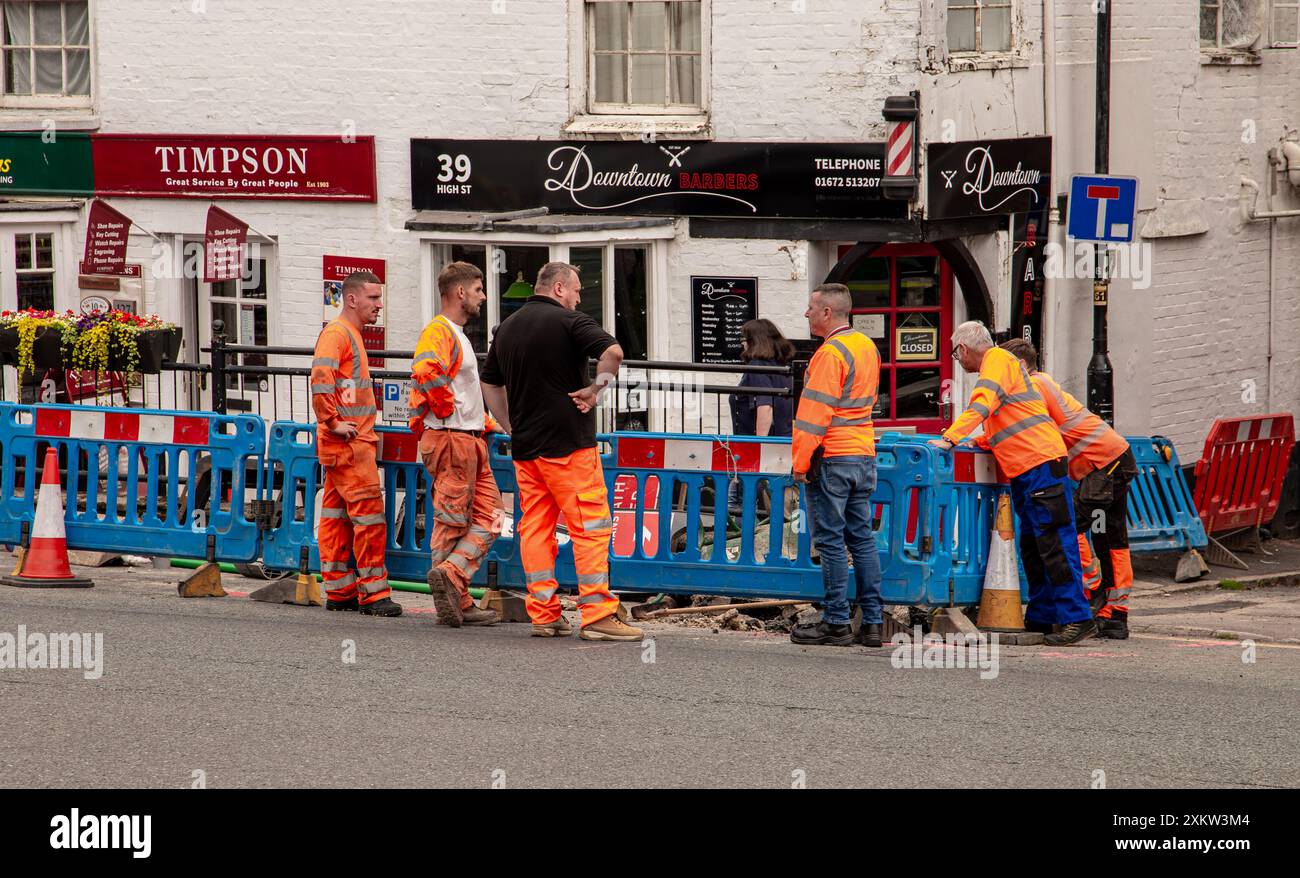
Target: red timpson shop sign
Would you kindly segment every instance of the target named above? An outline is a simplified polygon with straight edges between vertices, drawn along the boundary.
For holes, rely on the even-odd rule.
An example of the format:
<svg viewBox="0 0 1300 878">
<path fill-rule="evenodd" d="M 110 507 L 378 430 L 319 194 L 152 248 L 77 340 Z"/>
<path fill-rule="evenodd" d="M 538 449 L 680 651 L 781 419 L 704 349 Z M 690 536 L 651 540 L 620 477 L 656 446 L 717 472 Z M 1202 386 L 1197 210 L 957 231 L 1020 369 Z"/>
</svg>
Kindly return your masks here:
<svg viewBox="0 0 1300 878">
<path fill-rule="evenodd" d="M 141 197 L 254 198 L 376 202 L 374 137 L 294 136 L 136 135 L 103 134 L 92 137 L 95 193 L 102 195 Z"/>
</svg>

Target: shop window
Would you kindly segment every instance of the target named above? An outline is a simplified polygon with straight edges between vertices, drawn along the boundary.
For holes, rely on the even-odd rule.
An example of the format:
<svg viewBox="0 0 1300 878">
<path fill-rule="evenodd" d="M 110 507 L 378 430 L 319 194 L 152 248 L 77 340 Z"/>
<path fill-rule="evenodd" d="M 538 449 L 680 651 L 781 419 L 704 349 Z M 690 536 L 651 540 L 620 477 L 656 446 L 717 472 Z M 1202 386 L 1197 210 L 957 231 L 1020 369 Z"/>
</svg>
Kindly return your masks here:
<svg viewBox="0 0 1300 878">
<path fill-rule="evenodd" d="M 605 248 L 601 247 L 587 248 L 576 248 L 571 248 L 569 263 L 577 268 L 582 288 L 578 310 L 593 318 L 599 324 L 604 325 L 604 313 L 603 300 L 605 289 L 603 264 Z"/>
<path fill-rule="evenodd" d="M 677 113 L 698 111 L 703 105 L 704 50 L 704 22 L 708 20 L 708 0 L 586 0 L 588 55 L 588 111 L 596 113 Z"/>
<path fill-rule="evenodd" d="M 48 232 L 14 234 L 14 244 L 17 299 L 17 309 L 54 310 L 54 293 L 55 279 L 53 234 Z"/>
<path fill-rule="evenodd" d="M 3 90 L 7 103 L 35 103 L 39 105 L 88 102 L 92 85 L 89 0 L 20 0 L 20 2 L 4 2 L 0 8 L 0 35 L 3 39 Z"/>
<path fill-rule="evenodd" d="M 464 327 L 464 331 L 474 351 L 480 353 L 486 353 L 488 342 L 488 308 L 485 300 L 477 317 L 471 318 Z M 469 263 L 479 268 L 484 274 L 485 291 L 488 283 L 487 268 L 487 247 L 480 245 L 451 245 L 451 260 Z M 435 288 L 434 292 L 435 300 L 440 294 Z"/>
<path fill-rule="evenodd" d="M 623 350 L 626 360 L 648 360 L 647 315 L 647 267 L 648 249 L 643 246 L 613 248 L 613 272 L 615 312 L 615 336 Z"/>
<path fill-rule="evenodd" d="M 948 0 L 947 19 L 948 49 L 950 53 L 1004 53 L 1012 50 L 1012 0 Z"/>
<path fill-rule="evenodd" d="M 1300 0 L 1271 0 L 1270 33 L 1270 46 L 1277 47 L 1297 47 L 1300 43 Z"/>
<path fill-rule="evenodd" d="M 492 248 L 492 260 L 496 275 L 496 281 L 498 322 L 503 321 L 522 306 L 534 292 L 534 284 L 541 269 L 550 259 L 550 249 L 545 246 L 505 246 Z"/>
<path fill-rule="evenodd" d="M 1200 42 L 1202 49 L 1246 51 L 1256 44 L 1261 35 L 1261 22 L 1259 18 L 1256 0 L 1200 0 Z"/>
<path fill-rule="evenodd" d="M 267 261 L 263 259 L 248 259 L 243 278 L 215 283 L 210 286 L 209 305 L 211 321 L 222 320 L 227 340 L 240 345 L 267 346 L 269 342 L 267 300 Z M 252 394 L 269 390 L 268 375 L 249 373 L 226 373 L 227 394 L 249 398 Z M 268 362 L 267 354 L 244 354 L 232 357 L 232 365 L 253 366 L 267 366 Z M 237 402 L 232 408 L 243 409 Z"/>
</svg>

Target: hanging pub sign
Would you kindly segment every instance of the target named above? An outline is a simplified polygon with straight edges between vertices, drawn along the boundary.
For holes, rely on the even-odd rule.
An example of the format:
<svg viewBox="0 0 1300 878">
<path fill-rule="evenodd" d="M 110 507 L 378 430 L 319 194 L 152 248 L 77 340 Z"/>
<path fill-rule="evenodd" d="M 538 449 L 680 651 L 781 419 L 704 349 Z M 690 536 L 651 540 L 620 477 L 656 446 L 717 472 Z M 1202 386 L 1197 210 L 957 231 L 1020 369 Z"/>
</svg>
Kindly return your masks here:
<svg viewBox="0 0 1300 878">
<path fill-rule="evenodd" d="M 908 204 L 884 199 L 881 192 L 885 151 L 884 143 L 750 143 L 606 141 L 588 142 L 452 140 L 411 141 L 413 206 L 418 209 L 464 212 L 499 212 L 545 207 L 558 214 L 587 213 L 680 216 L 847 218 L 905 218 Z"/>
<path fill-rule="evenodd" d="M 742 362 L 742 328 L 745 323 L 758 317 L 757 279 L 750 277 L 693 277 L 691 281 L 693 328 L 693 358 L 695 363 L 714 364 L 737 364 Z"/>
<path fill-rule="evenodd" d="M 205 239 L 204 283 L 215 283 L 239 279 L 243 276 L 244 257 L 248 228 L 247 224 L 213 204 L 208 211 Z"/>
<path fill-rule="evenodd" d="M 103 201 L 96 200 L 91 203 L 88 217 L 84 258 L 80 266 L 81 274 L 123 276 L 126 272 L 126 255 L 129 231 L 132 223 L 130 219 Z"/>
<path fill-rule="evenodd" d="M 1036 212 L 1045 208 L 1051 197 L 1051 137 L 1018 138 L 1017 139 L 930 143 L 927 148 L 927 219 L 934 220 L 989 216 L 1003 216 L 1021 212 Z"/>
<path fill-rule="evenodd" d="M 938 359 L 938 329 L 920 326 L 899 326 L 895 333 L 895 343 L 894 360 L 899 361 L 932 361 Z"/>
</svg>

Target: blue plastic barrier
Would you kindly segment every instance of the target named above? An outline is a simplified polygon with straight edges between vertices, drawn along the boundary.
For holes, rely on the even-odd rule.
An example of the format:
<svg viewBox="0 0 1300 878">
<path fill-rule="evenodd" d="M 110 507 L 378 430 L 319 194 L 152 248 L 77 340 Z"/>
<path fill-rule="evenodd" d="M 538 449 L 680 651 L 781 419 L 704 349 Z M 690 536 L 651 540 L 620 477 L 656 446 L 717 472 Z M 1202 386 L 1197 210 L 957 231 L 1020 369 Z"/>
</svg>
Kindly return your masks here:
<svg viewBox="0 0 1300 878">
<path fill-rule="evenodd" d="M 22 523 L 34 521 L 36 500 L 47 445 L 57 448 L 64 477 L 66 537 L 69 548 L 206 558 L 209 538 L 214 538 L 216 559 L 243 563 L 257 559 L 261 547 L 257 521 L 250 517 L 247 502 L 260 496 L 266 435 L 264 422 L 257 416 L 58 405 L 31 406 L 0 403 L 0 445 L 3 449 L 0 510 L 0 541 L 14 543 L 20 539 Z M 206 482 L 207 504 L 200 503 L 199 493 Z"/>
<path fill-rule="evenodd" d="M 1181 551 L 1208 546 L 1208 538 L 1181 470 L 1174 446 L 1168 439 L 1160 436 L 1149 437 L 1129 436 L 1127 438 L 1140 471 L 1129 486 L 1127 523 L 1130 552 Z"/>
</svg>

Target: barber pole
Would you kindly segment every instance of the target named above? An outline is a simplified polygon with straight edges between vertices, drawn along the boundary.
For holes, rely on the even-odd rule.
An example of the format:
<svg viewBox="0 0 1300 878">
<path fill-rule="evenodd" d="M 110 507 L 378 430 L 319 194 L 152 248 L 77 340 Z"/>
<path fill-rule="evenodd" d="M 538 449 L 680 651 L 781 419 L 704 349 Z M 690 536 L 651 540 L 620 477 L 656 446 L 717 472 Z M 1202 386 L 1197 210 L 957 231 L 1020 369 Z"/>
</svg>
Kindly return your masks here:
<svg viewBox="0 0 1300 878">
<path fill-rule="evenodd" d="M 892 96 L 886 98 L 883 115 L 889 126 L 884 173 L 881 185 L 882 193 L 886 199 L 911 201 L 915 199 L 919 189 L 915 159 L 917 143 L 917 121 L 919 114 L 919 93 L 914 92 L 906 96 Z"/>
<path fill-rule="evenodd" d="M 86 588 L 94 586 L 92 580 L 73 576 L 69 562 L 64 519 L 64 509 L 59 478 L 58 453 L 54 446 L 47 447 L 43 472 L 38 495 L 35 519 L 30 542 L 14 575 L 0 579 L 6 585 L 21 587 L 50 588 L 60 587 L 75 588 Z"/>
</svg>

